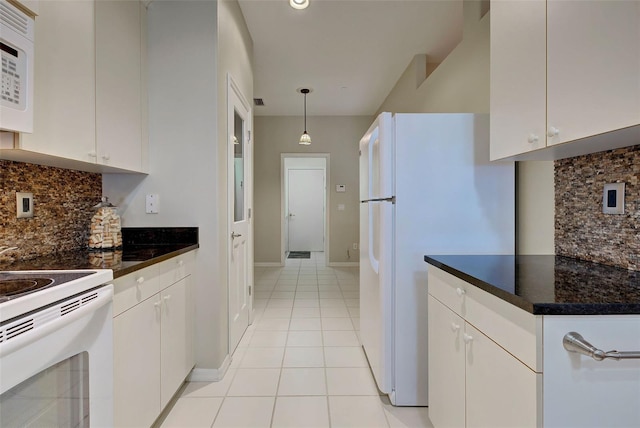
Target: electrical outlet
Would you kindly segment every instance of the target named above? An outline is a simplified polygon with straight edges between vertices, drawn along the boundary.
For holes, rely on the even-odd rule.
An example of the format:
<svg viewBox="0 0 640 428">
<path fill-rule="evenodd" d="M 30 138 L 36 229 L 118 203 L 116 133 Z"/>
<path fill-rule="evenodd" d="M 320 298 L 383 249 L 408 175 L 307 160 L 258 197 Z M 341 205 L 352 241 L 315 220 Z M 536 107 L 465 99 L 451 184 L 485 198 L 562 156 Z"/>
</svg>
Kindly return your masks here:
<svg viewBox="0 0 640 428">
<path fill-rule="evenodd" d="M 155 214 L 159 213 L 159 207 L 160 203 L 158 194 L 147 194 L 146 197 L 146 213 L 149 214 Z"/>
<path fill-rule="evenodd" d="M 17 218 L 28 218 L 33 217 L 33 194 L 25 192 L 16 192 L 16 210 Z"/>
<path fill-rule="evenodd" d="M 358 250 L 358 243 L 353 243 L 353 248 L 354 250 Z"/>
</svg>

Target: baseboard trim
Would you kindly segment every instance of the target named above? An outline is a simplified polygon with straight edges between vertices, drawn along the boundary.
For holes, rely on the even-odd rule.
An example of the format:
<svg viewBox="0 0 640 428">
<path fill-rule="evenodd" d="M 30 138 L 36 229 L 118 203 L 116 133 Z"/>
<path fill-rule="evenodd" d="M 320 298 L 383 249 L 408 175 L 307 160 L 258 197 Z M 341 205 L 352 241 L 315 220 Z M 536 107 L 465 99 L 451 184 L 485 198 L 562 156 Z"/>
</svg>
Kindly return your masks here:
<svg viewBox="0 0 640 428">
<path fill-rule="evenodd" d="M 283 265 L 279 262 L 257 262 L 259 263 L 254 263 L 254 267 L 282 267 Z"/>
<path fill-rule="evenodd" d="M 194 368 L 188 376 L 187 380 L 191 382 L 216 382 L 222 380 L 228 369 L 231 361 L 229 356 L 227 355 L 220 368 L 214 369 Z"/>
<path fill-rule="evenodd" d="M 359 266 L 359 262 L 331 262 L 327 264 L 330 267 L 357 267 Z"/>
</svg>

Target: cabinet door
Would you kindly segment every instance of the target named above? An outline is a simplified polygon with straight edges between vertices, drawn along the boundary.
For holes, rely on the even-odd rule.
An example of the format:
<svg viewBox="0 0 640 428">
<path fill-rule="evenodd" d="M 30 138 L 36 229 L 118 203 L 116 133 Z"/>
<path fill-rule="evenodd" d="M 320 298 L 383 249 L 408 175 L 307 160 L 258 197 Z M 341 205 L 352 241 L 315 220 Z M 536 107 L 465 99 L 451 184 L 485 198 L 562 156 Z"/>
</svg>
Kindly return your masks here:
<svg viewBox="0 0 640 428">
<path fill-rule="evenodd" d="M 95 163 L 95 64 L 94 29 L 94 4 L 90 1 L 75 2 L 59 1 L 41 1 L 38 5 L 38 16 L 36 20 L 34 74 L 35 81 L 34 112 L 34 130 L 32 134 L 20 133 L 20 148 L 26 150 L 63 158 Z"/>
<path fill-rule="evenodd" d="M 494 160 L 545 147 L 546 113 L 546 5 L 544 0 L 527 0 L 523 1 L 491 1 L 490 74 L 490 122 L 490 159 Z"/>
<path fill-rule="evenodd" d="M 189 285 L 190 277 L 187 277 L 164 290 L 161 294 L 162 300 L 161 358 L 161 407 L 165 406 L 176 392 L 194 365 L 193 355 L 192 326 L 192 318 L 193 310 L 191 302 L 191 291 Z"/>
<path fill-rule="evenodd" d="M 557 136 L 549 138 L 547 145 L 560 143 L 640 124 L 640 1 L 572 1 L 548 0 L 548 94 L 548 128 L 555 127 L 559 131 Z"/>
<path fill-rule="evenodd" d="M 114 318 L 114 330 L 114 426 L 119 427 L 134 427 L 151 426 L 161 410 L 160 400 L 160 297 L 158 294 Z"/>
<path fill-rule="evenodd" d="M 538 396 L 540 389 L 538 385 L 542 375 L 534 372 L 479 331 L 469 324 L 465 324 L 466 360 L 466 427 L 503 427 L 507 428 L 520 427 L 536 427 L 540 425 L 541 400 Z"/>
<path fill-rule="evenodd" d="M 96 116 L 97 162 L 101 164 L 136 171 L 142 171 L 142 92 L 141 81 L 142 53 L 141 14 L 144 10 L 138 1 L 118 1 L 102 0 L 96 2 Z"/>
<path fill-rule="evenodd" d="M 428 373 L 429 417 L 435 427 L 464 427 L 465 421 L 465 349 L 462 337 L 465 321 L 429 294 L 428 301 L 428 346 L 429 352 Z"/>
</svg>

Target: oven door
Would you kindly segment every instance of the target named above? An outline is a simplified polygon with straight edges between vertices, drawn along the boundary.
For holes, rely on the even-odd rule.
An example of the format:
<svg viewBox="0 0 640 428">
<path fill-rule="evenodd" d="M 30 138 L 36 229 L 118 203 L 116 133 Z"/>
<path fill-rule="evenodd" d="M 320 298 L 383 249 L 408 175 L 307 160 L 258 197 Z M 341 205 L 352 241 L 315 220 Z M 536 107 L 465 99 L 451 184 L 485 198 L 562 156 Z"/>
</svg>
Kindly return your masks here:
<svg viewBox="0 0 640 428">
<path fill-rule="evenodd" d="M 113 285 L 108 285 L 81 294 L 43 309 L 12 320 L 0 326 L 0 426 L 53 427 L 113 427 L 113 370 L 112 313 Z"/>
</svg>

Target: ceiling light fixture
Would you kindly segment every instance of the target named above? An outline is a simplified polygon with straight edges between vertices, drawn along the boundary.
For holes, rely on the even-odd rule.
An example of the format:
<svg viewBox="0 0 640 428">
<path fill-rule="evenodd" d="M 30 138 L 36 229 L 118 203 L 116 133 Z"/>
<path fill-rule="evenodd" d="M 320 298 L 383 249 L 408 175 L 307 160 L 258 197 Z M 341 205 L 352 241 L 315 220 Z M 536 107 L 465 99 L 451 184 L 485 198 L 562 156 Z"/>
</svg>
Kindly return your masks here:
<svg viewBox="0 0 640 428">
<path fill-rule="evenodd" d="M 309 0 L 289 0 L 290 5 L 292 8 L 300 10 L 305 9 L 309 6 Z"/>
<path fill-rule="evenodd" d="M 306 88 L 299 89 L 300 93 L 304 94 L 304 131 L 300 138 L 299 143 L 301 145 L 310 145 L 311 143 L 311 138 L 306 129 L 306 98 L 307 94 L 311 92 L 311 90 Z M 295 0 L 291 0 L 292 2 Z"/>
</svg>

